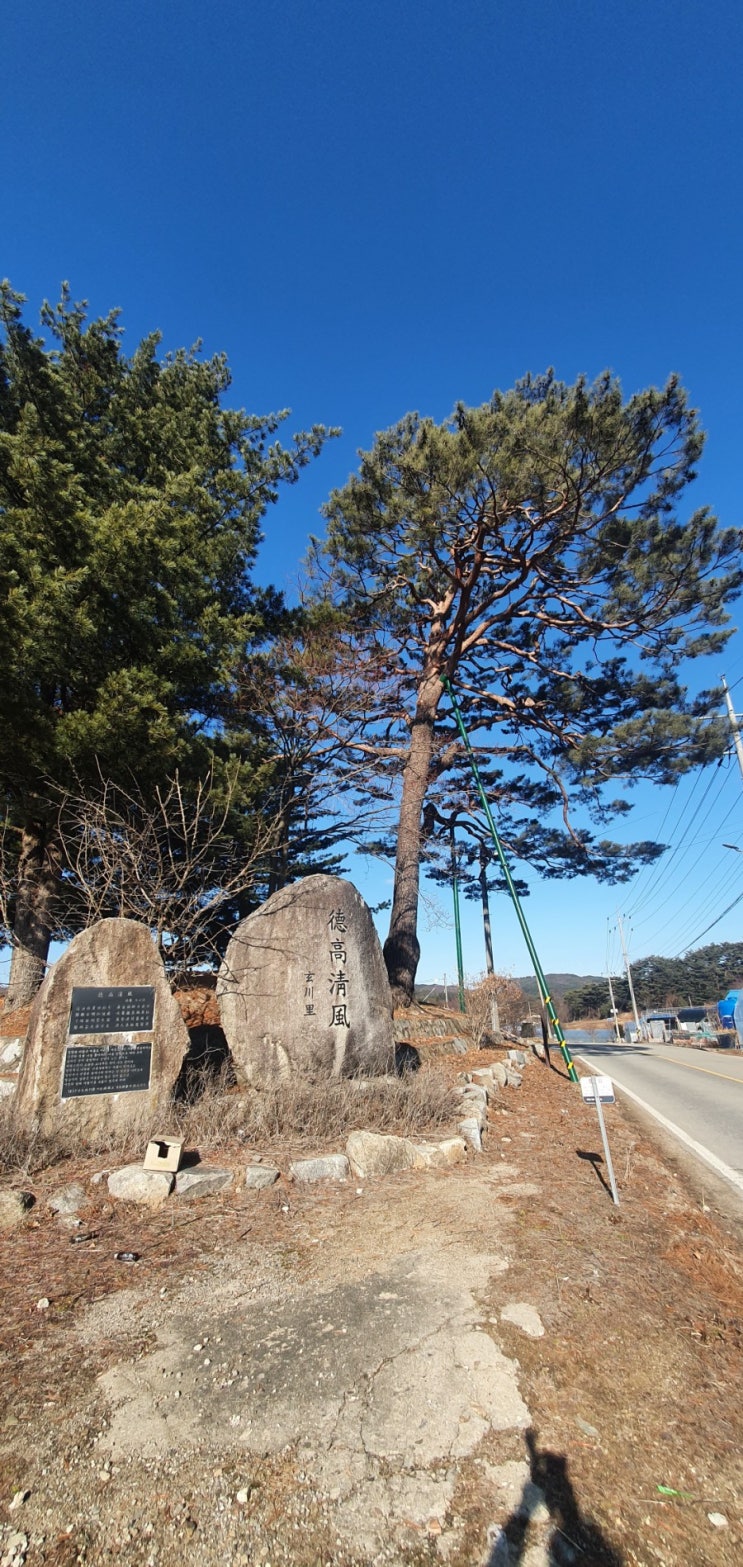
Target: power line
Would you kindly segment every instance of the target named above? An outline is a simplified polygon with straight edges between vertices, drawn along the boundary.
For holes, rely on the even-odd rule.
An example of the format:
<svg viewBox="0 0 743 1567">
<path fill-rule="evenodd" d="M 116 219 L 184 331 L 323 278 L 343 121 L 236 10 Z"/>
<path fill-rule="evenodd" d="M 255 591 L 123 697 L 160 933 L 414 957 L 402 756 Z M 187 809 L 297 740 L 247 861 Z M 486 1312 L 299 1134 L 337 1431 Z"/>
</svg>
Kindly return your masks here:
<svg viewBox="0 0 743 1567">
<path fill-rule="evenodd" d="M 662 911 L 672 899 L 679 897 L 683 888 L 687 884 L 700 862 L 708 857 L 709 843 L 715 840 L 705 840 L 698 854 L 692 863 L 672 886 L 660 903 L 656 903 L 649 913 L 636 923 L 641 927 L 648 924 L 657 919 Z M 723 865 L 723 861 L 719 861 L 701 882 L 694 887 L 695 895 L 699 894 L 708 883 L 712 876 L 717 874 L 717 864 Z M 719 831 L 723 828 L 725 823 L 736 808 L 737 801 L 730 808 L 719 824 Z M 690 846 L 688 852 L 692 852 L 696 844 Z M 675 869 L 681 869 L 679 864 Z"/>
<path fill-rule="evenodd" d="M 743 893 L 741 893 L 719 916 L 698 935 L 694 937 L 684 950 L 684 955 L 690 951 L 699 940 L 711 930 L 736 906 L 743 900 Z"/>
<path fill-rule="evenodd" d="M 655 902 L 650 897 L 650 888 L 646 889 L 645 897 L 635 904 L 631 912 L 634 918 L 650 901 L 651 907 L 640 923 L 645 924 L 657 915 L 660 909 L 669 901 L 669 897 L 676 894 L 698 862 L 699 856 L 689 871 L 673 884 L 671 891 L 658 903 L 658 894 L 665 892 L 665 886 L 669 874 L 675 874 L 696 847 L 696 842 L 692 842 L 688 847 L 685 854 L 681 855 L 681 851 L 702 809 L 706 803 L 713 785 L 719 781 L 719 786 L 714 800 L 710 802 L 712 806 L 716 805 L 724 789 L 727 779 L 717 780 L 713 774 L 686 827 L 678 843 L 673 846 L 663 865 L 663 874 L 655 890 Z M 728 818 L 737 803 L 737 798 L 726 814 L 724 821 Z"/>
<path fill-rule="evenodd" d="M 689 931 L 715 909 L 719 902 L 719 887 L 702 903 L 694 908 L 693 916 L 685 921 L 675 933 L 674 937 L 658 955 L 672 956 L 684 947 Z"/>
<path fill-rule="evenodd" d="M 648 894 L 653 882 L 660 873 L 663 862 L 663 855 L 650 866 L 645 866 L 638 874 L 632 887 L 632 894 L 636 900 L 641 888 L 643 875 L 650 874 L 650 882 L 643 892 L 641 903 Z M 677 803 L 680 779 L 673 785 L 673 791 L 655 838 L 660 839 L 672 807 Z M 680 819 L 683 819 L 683 813 L 690 803 L 696 788 L 702 777 L 702 769 L 695 776 L 689 799 L 682 808 Z M 628 918 L 637 906 L 637 900 L 627 908 Z"/>
</svg>

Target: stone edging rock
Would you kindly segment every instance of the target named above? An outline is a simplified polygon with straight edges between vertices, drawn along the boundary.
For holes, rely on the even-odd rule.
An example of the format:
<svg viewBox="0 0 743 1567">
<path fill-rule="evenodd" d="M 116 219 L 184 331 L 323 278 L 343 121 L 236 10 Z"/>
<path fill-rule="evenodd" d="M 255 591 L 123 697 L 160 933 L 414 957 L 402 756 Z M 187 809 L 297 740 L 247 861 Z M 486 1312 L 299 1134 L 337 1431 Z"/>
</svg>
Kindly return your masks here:
<svg viewBox="0 0 743 1567">
<path fill-rule="evenodd" d="M 498 1062 L 474 1072 L 460 1074 L 456 1090 L 464 1113 L 455 1136 L 432 1142 L 361 1130 L 350 1133 L 344 1153 L 333 1152 L 293 1161 L 288 1165 L 287 1179 L 301 1185 L 324 1181 L 346 1182 L 349 1178 L 364 1180 L 411 1170 L 442 1169 L 466 1159 L 469 1152 L 482 1153 L 482 1138 L 487 1129 L 488 1106 L 504 1088 L 520 1086 L 522 1079 L 515 1066 L 525 1067 L 527 1058 L 522 1052 L 512 1051 L 508 1063 Z M 115 1199 L 157 1206 L 173 1193 L 183 1201 L 213 1194 L 234 1184 L 235 1169 L 200 1165 L 187 1166 L 176 1174 L 144 1169 L 141 1164 L 131 1164 L 114 1171 L 106 1171 L 91 1179 L 97 1185 L 106 1176 L 109 1194 Z M 47 1204 L 59 1218 L 70 1220 L 89 1201 L 82 1187 L 76 1182 L 49 1197 Z M 21 1222 L 34 1199 L 31 1194 L 10 1192 L 0 1194 L 0 1227 L 10 1227 Z M 281 1172 L 277 1166 L 257 1159 L 246 1167 L 244 1188 L 255 1191 L 268 1188 L 280 1180 Z"/>
</svg>

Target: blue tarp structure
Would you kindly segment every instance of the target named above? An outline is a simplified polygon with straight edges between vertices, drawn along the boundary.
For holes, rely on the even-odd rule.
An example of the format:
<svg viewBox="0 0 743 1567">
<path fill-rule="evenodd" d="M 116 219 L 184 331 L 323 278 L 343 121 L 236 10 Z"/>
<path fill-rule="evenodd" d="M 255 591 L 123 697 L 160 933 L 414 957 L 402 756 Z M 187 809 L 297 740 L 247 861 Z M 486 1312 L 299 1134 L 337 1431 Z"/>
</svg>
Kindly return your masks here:
<svg viewBox="0 0 743 1567">
<path fill-rule="evenodd" d="M 735 1011 L 737 1002 L 739 997 L 743 996 L 743 992 L 736 989 L 728 992 L 725 998 L 718 1003 L 718 1014 L 722 1028 L 733 1029 L 735 1026 Z"/>
<path fill-rule="evenodd" d="M 743 992 L 739 992 L 734 1011 L 734 1025 L 737 1033 L 738 1047 L 739 1049 L 743 1048 Z"/>
</svg>

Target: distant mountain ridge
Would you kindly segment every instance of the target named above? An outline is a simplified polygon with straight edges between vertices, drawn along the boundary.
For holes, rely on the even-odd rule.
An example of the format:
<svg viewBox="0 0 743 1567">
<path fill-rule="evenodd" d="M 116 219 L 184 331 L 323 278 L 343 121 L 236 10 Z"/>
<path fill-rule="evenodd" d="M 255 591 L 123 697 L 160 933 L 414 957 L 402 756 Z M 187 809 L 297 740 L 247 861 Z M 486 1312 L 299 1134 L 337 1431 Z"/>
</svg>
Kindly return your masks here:
<svg viewBox="0 0 743 1567">
<path fill-rule="evenodd" d="M 606 983 L 605 976 L 581 975 L 573 973 L 549 973 L 545 975 L 551 997 L 557 1005 L 562 1001 L 566 992 L 593 983 Z M 445 1001 L 445 987 L 440 984 L 416 984 L 416 999 L 419 1003 L 424 1000 L 443 1005 Z M 539 993 L 535 976 L 532 974 L 524 976 L 514 976 L 514 981 L 522 990 L 528 1001 L 538 1001 Z M 450 1005 L 457 1007 L 457 988 L 456 979 L 447 986 Z"/>
</svg>

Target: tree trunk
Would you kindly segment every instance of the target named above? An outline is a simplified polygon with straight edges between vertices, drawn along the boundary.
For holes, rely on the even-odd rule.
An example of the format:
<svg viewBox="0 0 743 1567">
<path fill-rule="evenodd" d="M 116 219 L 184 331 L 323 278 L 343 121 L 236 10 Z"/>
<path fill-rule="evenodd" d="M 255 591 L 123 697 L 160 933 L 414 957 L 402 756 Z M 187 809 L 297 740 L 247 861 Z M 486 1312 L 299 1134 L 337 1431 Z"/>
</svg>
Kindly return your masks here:
<svg viewBox="0 0 743 1567">
<path fill-rule="evenodd" d="M 501 1040 L 499 1009 L 495 986 L 491 922 L 487 881 L 488 856 L 484 846 L 480 844 L 480 867 L 479 878 L 482 904 L 487 976 L 492 983 L 492 991 L 490 1000 L 491 1016 L 491 1032 L 497 1040 Z"/>
<path fill-rule="evenodd" d="M 384 946 L 384 955 L 394 1006 L 408 1007 L 413 999 L 420 948 L 417 936 L 421 843 L 421 814 L 429 779 L 436 712 L 442 689 L 438 674 L 429 675 L 420 688 L 415 717 L 412 725 L 410 749 L 405 767 L 398 832 L 393 900 L 389 933 Z"/>
<path fill-rule="evenodd" d="M 41 821 L 26 822 L 22 834 L 12 938 L 11 969 L 5 1005 L 7 1011 L 26 1005 L 32 1001 L 43 979 L 54 924 L 53 903 L 59 886 L 60 866 L 59 844 L 55 828 Z"/>
<path fill-rule="evenodd" d="M 488 862 L 487 855 L 484 845 L 480 844 L 480 866 L 479 877 L 483 918 L 484 935 L 486 959 L 486 970 L 488 977 L 494 976 L 494 968 L 491 924 L 487 878 L 487 870 Z"/>
</svg>

